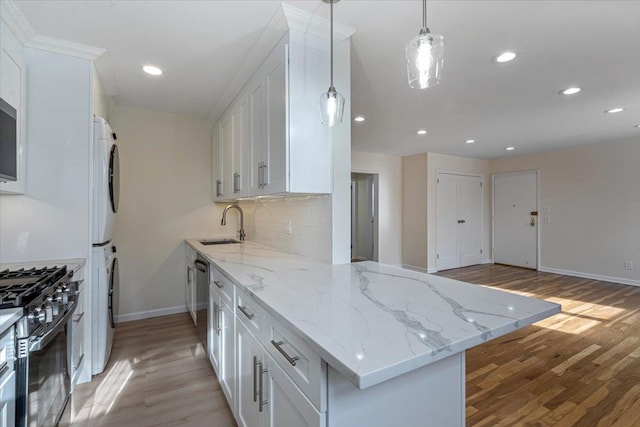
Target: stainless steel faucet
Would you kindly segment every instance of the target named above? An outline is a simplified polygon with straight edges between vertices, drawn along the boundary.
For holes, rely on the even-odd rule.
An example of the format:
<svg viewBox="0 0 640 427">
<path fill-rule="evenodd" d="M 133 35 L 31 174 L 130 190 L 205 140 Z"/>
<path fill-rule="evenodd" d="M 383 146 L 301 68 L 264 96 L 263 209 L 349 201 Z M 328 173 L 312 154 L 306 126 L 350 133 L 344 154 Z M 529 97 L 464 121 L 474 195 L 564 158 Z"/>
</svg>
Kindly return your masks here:
<svg viewBox="0 0 640 427">
<path fill-rule="evenodd" d="M 228 210 L 232 208 L 235 208 L 239 211 L 240 215 L 240 224 L 239 235 L 240 241 L 244 241 L 246 236 L 246 234 L 244 230 L 244 216 L 243 211 L 240 206 L 236 204 L 231 204 L 233 205 L 229 205 L 224 209 L 222 218 L 221 223 L 221 225 L 226 226 L 226 215 Z"/>
</svg>

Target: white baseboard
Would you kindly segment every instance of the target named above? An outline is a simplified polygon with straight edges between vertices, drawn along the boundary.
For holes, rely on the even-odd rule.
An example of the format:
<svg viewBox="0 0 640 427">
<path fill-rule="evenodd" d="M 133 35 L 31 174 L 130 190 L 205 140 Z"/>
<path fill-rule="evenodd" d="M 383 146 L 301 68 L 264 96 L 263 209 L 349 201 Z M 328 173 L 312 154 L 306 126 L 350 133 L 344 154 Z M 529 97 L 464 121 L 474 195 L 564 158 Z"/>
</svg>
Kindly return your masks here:
<svg viewBox="0 0 640 427">
<path fill-rule="evenodd" d="M 429 272 L 428 271 L 428 270 L 424 268 L 406 264 L 402 264 L 398 266 L 402 268 L 403 268 L 420 272 L 425 273 Z"/>
<path fill-rule="evenodd" d="M 116 323 L 119 323 L 132 321 L 175 314 L 182 313 L 187 311 L 185 304 L 181 306 L 179 306 L 157 309 L 146 311 L 123 314 L 116 317 Z"/>
<path fill-rule="evenodd" d="M 621 284 L 636 286 L 640 286 L 640 280 L 636 280 L 617 277 L 607 276 L 588 273 L 574 271 L 541 266 L 538 270 L 544 272 L 559 274 L 575 277 L 590 279 Z"/>
</svg>

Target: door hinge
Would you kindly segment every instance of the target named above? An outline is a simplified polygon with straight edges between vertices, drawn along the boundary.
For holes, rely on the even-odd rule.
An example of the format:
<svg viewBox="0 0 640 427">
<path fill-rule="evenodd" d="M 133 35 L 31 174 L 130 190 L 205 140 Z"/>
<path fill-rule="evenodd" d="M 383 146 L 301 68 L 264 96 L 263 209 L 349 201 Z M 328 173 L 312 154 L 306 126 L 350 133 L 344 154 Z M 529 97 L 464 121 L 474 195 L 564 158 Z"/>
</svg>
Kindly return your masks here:
<svg viewBox="0 0 640 427">
<path fill-rule="evenodd" d="M 440 183 L 440 179 L 438 177 L 437 182 L 438 185 Z"/>
<path fill-rule="evenodd" d="M 483 249 L 480 249 L 480 254 L 483 254 Z"/>
<path fill-rule="evenodd" d="M 483 182 L 480 182 L 480 186 L 482 189 L 483 185 Z"/>
<path fill-rule="evenodd" d="M 437 259 L 439 259 L 439 254 L 437 254 Z"/>
</svg>

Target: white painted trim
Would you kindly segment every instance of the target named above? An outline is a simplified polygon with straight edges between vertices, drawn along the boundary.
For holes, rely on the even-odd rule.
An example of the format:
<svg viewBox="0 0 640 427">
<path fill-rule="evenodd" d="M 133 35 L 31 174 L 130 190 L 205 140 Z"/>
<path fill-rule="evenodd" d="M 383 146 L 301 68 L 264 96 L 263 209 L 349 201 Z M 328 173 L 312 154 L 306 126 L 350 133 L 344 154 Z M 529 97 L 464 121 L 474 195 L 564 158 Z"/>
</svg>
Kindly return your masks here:
<svg viewBox="0 0 640 427">
<path fill-rule="evenodd" d="M 539 271 L 570 276 L 615 283 L 620 284 L 636 286 L 640 286 L 640 280 L 635 280 L 618 277 L 599 275 L 590 273 L 571 271 L 573 270 L 567 270 L 540 266 Z"/>
<path fill-rule="evenodd" d="M 295 30 L 299 31 L 307 35 L 311 35 L 328 41 L 330 21 L 317 15 L 311 13 L 305 10 L 293 7 L 283 2 L 282 9 L 289 28 Z M 348 39 L 355 33 L 355 29 L 338 23 L 334 22 L 334 38 L 338 40 L 344 40 Z"/>
<path fill-rule="evenodd" d="M 187 312 L 187 309 L 185 305 L 180 306 L 170 307 L 164 308 L 151 310 L 139 312 L 124 314 L 116 316 L 116 323 L 121 323 L 151 318 L 164 316 Z"/>
<path fill-rule="evenodd" d="M 2 0 L 0 14 L 3 20 L 24 46 L 91 60 L 94 60 L 105 52 L 105 49 L 59 39 L 48 36 L 37 34 L 19 7 L 17 7 L 14 0 Z"/>
<path fill-rule="evenodd" d="M 422 273 L 426 273 L 430 274 L 438 272 L 439 271 L 435 268 L 431 268 L 427 269 L 428 268 L 419 267 L 407 264 L 401 264 L 400 267 L 406 269 L 417 271 Z"/>
</svg>

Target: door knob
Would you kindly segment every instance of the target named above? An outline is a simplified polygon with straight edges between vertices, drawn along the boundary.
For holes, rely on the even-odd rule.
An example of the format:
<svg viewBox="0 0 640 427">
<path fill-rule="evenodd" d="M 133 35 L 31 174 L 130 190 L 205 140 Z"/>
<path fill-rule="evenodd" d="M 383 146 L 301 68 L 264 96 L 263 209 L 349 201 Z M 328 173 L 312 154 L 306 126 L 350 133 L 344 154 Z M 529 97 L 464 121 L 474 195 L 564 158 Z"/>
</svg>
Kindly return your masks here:
<svg viewBox="0 0 640 427">
<path fill-rule="evenodd" d="M 535 218 L 536 217 L 532 216 L 530 222 L 530 226 L 534 227 L 536 225 Z"/>
</svg>

